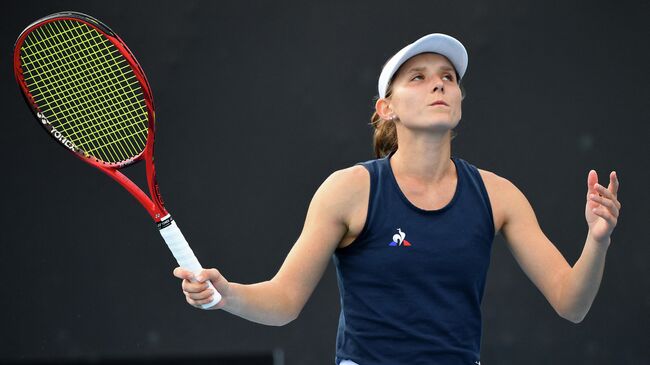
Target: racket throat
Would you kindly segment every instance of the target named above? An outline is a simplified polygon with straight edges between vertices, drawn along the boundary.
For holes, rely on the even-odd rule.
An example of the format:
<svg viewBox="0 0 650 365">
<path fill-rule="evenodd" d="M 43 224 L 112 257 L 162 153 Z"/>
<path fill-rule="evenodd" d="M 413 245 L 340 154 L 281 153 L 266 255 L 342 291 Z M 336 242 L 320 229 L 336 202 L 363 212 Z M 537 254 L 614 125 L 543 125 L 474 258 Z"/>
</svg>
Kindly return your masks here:
<svg viewBox="0 0 650 365">
<path fill-rule="evenodd" d="M 173 221 L 173 220 L 170 214 L 168 214 L 165 216 L 159 221 L 156 224 L 159 230 L 163 230 L 163 229 L 168 227 L 172 225 Z"/>
<path fill-rule="evenodd" d="M 161 203 L 153 195 L 153 200 L 148 197 L 140 188 L 123 174 L 120 171 L 110 168 L 99 166 L 98 169 L 106 174 L 116 181 L 130 193 L 147 211 L 155 222 L 159 222 L 164 218 L 169 216 L 169 214 Z"/>
<path fill-rule="evenodd" d="M 157 181 L 154 160 L 154 142 L 153 133 L 151 133 L 148 138 L 146 147 L 144 152 L 144 156 L 146 164 L 146 173 L 148 186 L 151 198 L 157 209 L 156 215 L 151 215 L 157 223 L 169 215 L 164 206 L 164 204 Z"/>
</svg>

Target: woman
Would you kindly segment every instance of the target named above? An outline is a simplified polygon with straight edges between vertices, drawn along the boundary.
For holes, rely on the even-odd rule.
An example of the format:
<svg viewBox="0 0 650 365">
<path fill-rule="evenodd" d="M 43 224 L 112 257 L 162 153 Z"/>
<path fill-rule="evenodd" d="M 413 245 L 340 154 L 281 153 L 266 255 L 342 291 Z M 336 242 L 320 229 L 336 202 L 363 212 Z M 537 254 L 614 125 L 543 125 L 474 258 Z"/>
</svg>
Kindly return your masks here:
<svg viewBox="0 0 650 365">
<path fill-rule="evenodd" d="M 205 270 L 197 277 L 178 267 L 173 273 L 180 279 L 188 303 L 195 306 L 210 302 L 212 293 L 204 282 L 209 279 L 224 298 L 212 309 L 221 309 L 255 322 L 271 325 L 284 325 L 297 317 L 334 254 L 341 296 L 341 307 L 336 358 L 336 364 L 479 364 L 481 326 L 480 307 L 494 234 L 501 231 L 519 264 L 560 316 L 578 324 L 583 319 L 591 306 L 601 281 L 605 257 L 621 206 L 617 199 L 618 181 L 615 172 L 610 173 L 608 189 L 599 185 L 596 171 L 590 171 L 587 178 L 588 189 L 585 215 L 589 228 L 583 252 L 572 268 L 540 229 L 533 211 L 525 196 L 508 180 L 451 156 L 452 132 L 461 119 L 462 92 L 459 84 L 467 68 L 467 54 L 463 45 L 454 38 L 441 34 L 430 34 L 405 47 L 389 60 L 380 74 L 374 119 L 376 159 L 333 173 L 316 192 L 310 205 L 302 233 L 274 278 L 269 281 L 248 285 L 229 282 L 215 269 Z"/>
</svg>

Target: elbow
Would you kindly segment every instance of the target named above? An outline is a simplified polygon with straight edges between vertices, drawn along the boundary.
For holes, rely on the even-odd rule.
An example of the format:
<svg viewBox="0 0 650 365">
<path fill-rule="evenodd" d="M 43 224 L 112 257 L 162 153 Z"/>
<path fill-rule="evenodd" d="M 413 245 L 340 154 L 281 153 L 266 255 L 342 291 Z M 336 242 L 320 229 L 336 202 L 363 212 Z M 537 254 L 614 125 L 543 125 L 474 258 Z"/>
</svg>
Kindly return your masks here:
<svg viewBox="0 0 650 365">
<path fill-rule="evenodd" d="M 586 316 L 590 308 L 590 304 L 585 305 L 583 301 L 578 300 L 575 296 L 565 296 L 566 292 L 564 283 L 566 282 L 566 273 L 563 277 L 559 295 L 555 298 L 558 299 L 551 302 L 551 303 L 556 312 L 560 317 L 569 321 L 575 324 L 578 324 L 582 322 Z"/>
<path fill-rule="evenodd" d="M 272 316 L 267 316 L 262 318 L 248 319 L 252 321 L 266 326 L 281 327 L 286 325 L 290 323 L 298 317 L 287 314 L 276 314 Z"/>
<path fill-rule="evenodd" d="M 575 324 L 577 324 L 581 323 L 584 318 L 585 317 L 575 316 L 565 316 L 563 318 Z"/>
<path fill-rule="evenodd" d="M 281 315 L 276 315 L 271 319 L 263 323 L 264 324 L 270 326 L 282 327 L 292 322 L 299 317 L 300 311 L 295 311 L 291 310 L 286 312 Z"/>
<path fill-rule="evenodd" d="M 298 318 L 301 312 L 302 308 L 299 309 L 291 313 L 290 317 L 289 315 L 287 322 L 282 325 L 284 325 L 288 324 L 292 322 Z"/>
<path fill-rule="evenodd" d="M 279 327 L 287 325 L 297 319 L 302 311 L 306 303 L 305 295 L 301 291 L 292 289 L 292 285 L 280 282 L 275 278 L 267 282 L 271 289 L 269 297 L 273 302 L 269 304 L 268 319 L 264 324 Z"/>
<path fill-rule="evenodd" d="M 576 308 L 577 306 L 566 305 L 565 303 L 561 303 L 557 305 L 553 305 L 553 308 L 560 317 L 569 321 L 575 324 L 581 323 L 587 315 L 589 308 Z"/>
<path fill-rule="evenodd" d="M 280 301 L 283 305 L 279 305 L 278 310 L 272 321 L 273 322 L 268 324 L 270 325 L 279 327 L 284 326 L 292 322 L 297 319 L 300 314 L 302 310 L 303 306 L 298 304 L 296 300 L 286 295 L 282 301 Z"/>
<path fill-rule="evenodd" d="M 287 325 L 297 319 L 299 313 L 293 314 L 292 312 L 292 314 L 284 316 L 280 319 L 279 319 L 270 325 L 279 327 Z"/>
<path fill-rule="evenodd" d="M 584 312 L 576 312 L 558 313 L 561 317 L 575 324 L 578 324 L 582 322 L 586 316 L 587 312 L 586 311 Z"/>
<path fill-rule="evenodd" d="M 304 307 L 304 302 L 298 301 L 293 300 L 291 305 L 289 307 L 292 309 L 288 311 L 284 317 L 284 319 L 280 325 L 278 326 L 283 326 L 288 324 L 292 322 L 298 318 Z"/>
</svg>

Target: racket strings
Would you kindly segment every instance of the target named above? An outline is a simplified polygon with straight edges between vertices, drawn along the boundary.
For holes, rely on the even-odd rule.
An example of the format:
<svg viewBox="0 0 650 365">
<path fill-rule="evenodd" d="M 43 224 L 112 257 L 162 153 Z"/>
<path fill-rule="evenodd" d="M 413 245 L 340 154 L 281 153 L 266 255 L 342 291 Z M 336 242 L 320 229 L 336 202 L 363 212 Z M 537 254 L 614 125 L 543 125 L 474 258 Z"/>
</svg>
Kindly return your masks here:
<svg viewBox="0 0 650 365">
<path fill-rule="evenodd" d="M 69 20 L 60 20 L 48 23 L 34 30 L 25 40 L 21 49 L 21 57 L 24 79 L 37 104 L 54 128 L 86 153 L 106 162 L 118 162 L 128 160 L 140 154 L 146 144 L 148 115 L 140 84 L 127 61 L 113 44 L 95 29 L 81 22 Z"/>
<path fill-rule="evenodd" d="M 61 129 L 64 133 L 67 132 L 71 132 L 64 128 L 68 123 L 61 123 L 58 129 Z M 77 136 L 77 134 L 78 130 L 74 130 L 72 134 L 70 136 L 73 141 L 74 142 Z M 67 117 L 70 119 L 71 116 L 78 117 L 74 112 L 71 113 L 69 109 L 65 110 L 69 112 L 68 113 Z M 41 39 L 50 46 L 51 46 L 51 41 L 50 43 L 48 39 L 49 38 L 45 37 Z M 95 143 L 91 143 L 95 141 L 87 141 L 86 145 L 95 145 L 95 147 L 97 147 Z M 86 103 L 82 103 L 77 105 L 73 108 L 79 111 L 78 107 Z M 50 64 L 53 63 L 51 62 L 48 64 L 44 64 L 41 68 L 44 69 Z M 74 95 L 67 94 L 68 99 L 72 100 L 71 96 L 76 96 Z M 69 108 L 73 107 L 70 105 L 65 105 L 69 103 L 65 103 L 63 104 L 68 108 Z M 45 81 L 51 81 L 49 77 L 45 77 Z M 96 118 L 96 116 L 97 112 L 96 109 L 93 114 L 96 114 L 92 116 Z M 113 152 L 113 156 L 117 155 L 116 154 L 114 149 L 110 152 Z M 58 90 L 60 90 L 61 84 L 57 84 Z M 73 77 L 80 77 L 76 74 L 72 74 Z M 79 87 L 77 88 L 83 91 L 84 88 Z M 58 50 L 61 53 L 61 49 L 59 45 Z M 48 103 L 44 103 L 44 106 L 48 106 Z M 84 126 L 83 124 L 81 125 L 77 125 L 80 127 Z M 61 99 L 57 99 L 58 102 Z M 120 155 L 121 158 L 124 155 Z M 77 38 L 79 37 L 75 37 L 73 38 Z M 41 53 L 45 53 L 43 52 L 41 51 Z M 95 133 L 97 132 L 96 130 Z"/>
<path fill-rule="evenodd" d="M 117 147 L 120 147 L 119 142 L 124 140 L 129 141 L 128 137 L 130 137 L 138 133 L 133 133 L 128 135 L 120 134 L 111 137 L 114 140 L 108 143 L 103 143 L 100 147 L 106 148 L 113 153 L 113 156 L 117 156 L 124 159 L 124 154 L 133 153 L 133 146 L 131 142 L 130 144 L 131 150 L 124 151 L 124 148 L 113 148 L 113 144 L 117 144 Z M 83 92 L 93 91 L 92 88 L 89 88 L 89 85 L 79 84 L 78 83 L 77 88 L 78 89 L 77 94 Z M 101 137 L 101 133 L 102 134 L 107 131 L 112 131 L 106 127 L 96 130 L 92 133 L 99 136 L 96 137 Z M 98 138 L 97 138 L 86 141 L 87 144 L 94 145 L 95 149 L 91 149 L 86 152 L 95 152 L 97 142 Z M 101 116 L 105 118 L 105 116 L 98 113 L 102 110 L 94 110 L 93 113 L 95 118 L 100 117 L 100 121 L 102 120 Z M 83 58 L 85 59 L 89 59 L 92 57 L 99 57 L 95 54 L 98 52 L 97 49 L 94 53 Z M 127 129 L 128 125 L 124 128 L 119 128 L 111 132 L 118 132 Z M 78 71 L 74 75 L 73 73 L 72 77 L 79 78 Z M 100 36 L 96 36 L 92 38 L 94 39 L 103 40 Z M 68 95 L 68 97 L 78 97 L 78 95 Z M 46 32 L 48 36 L 52 36 L 51 32 Z M 60 127 L 65 127 L 67 123 L 63 123 Z M 106 56 L 103 56 L 103 61 L 107 61 Z M 58 48 L 59 53 L 61 53 L 61 45 Z M 76 69 L 80 68 L 78 63 L 75 68 Z M 96 91 L 103 91 L 95 87 Z M 113 110 L 113 114 L 114 113 L 120 110 Z M 91 66 L 96 66 L 95 64 L 91 64 Z M 105 107 L 101 109 L 107 109 L 106 105 Z M 112 100 L 113 104 L 116 100 Z M 106 74 L 103 75 L 105 79 Z M 104 85 L 104 92 L 106 88 Z M 56 26 L 58 24 L 52 24 Z M 105 40 L 104 40 L 104 42 L 109 42 Z M 105 43 L 103 44 L 105 49 Z M 102 49 L 100 47 L 100 52 Z M 138 153 L 136 150 L 136 154 Z M 121 60 L 124 61 L 124 59 Z M 110 81 L 110 79 L 107 80 Z"/>
<path fill-rule="evenodd" d="M 124 159 L 124 153 L 131 153 L 134 151 L 126 151 L 122 148 L 113 148 L 113 145 L 117 143 L 117 146 L 120 147 L 119 142 L 124 140 L 128 141 L 128 137 L 135 135 L 133 133 L 129 135 L 119 134 L 113 137 L 113 141 L 108 143 L 104 143 L 99 147 L 104 147 L 104 148 L 108 147 L 109 152 L 113 152 L 113 155 L 116 155 Z M 80 90 L 77 92 L 88 92 L 89 86 L 87 85 L 77 85 Z M 96 130 L 94 132 L 95 135 L 108 131 L 106 127 Z M 106 117 L 103 115 L 97 115 L 101 110 L 94 110 L 93 117 Z M 97 138 L 87 141 L 88 144 L 96 144 Z M 96 50 L 92 55 L 87 55 L 89 56 L 85 58 L 97 57 Z M 124 128 L 119 128 L 113 131 L 114 132 L 125 130 L 128 125 Z M 79 78 L 79 75 L 73 73 L 73 77 Z M 102 61 L 106 61 L 106 57 L 104 56 Z M 94 149 L 92 149 L 87 152 L 94 152 Z M 101 41 L 101 37 L 94 37 L 94 39 L 100 38 Z M 77 95 L 72 95 L 72 97 L 77 97 Z M 106 74 L 103 74 L 104 78 L 106 77 Z M 65 126 L 65 123 L 61 125 L 61 126 Z M 91 66 L 95 66 L 93 63 Z M 100 88 L 98 91 L 102 91 Z M 116 102 L 113 99 L 112 102 Z M 101 109 L 107 109 L 105 107 Z M 117 112 L 114 109 L 113 112 Z M 100 135 L 96 137 L 102 137 Z M 47 34 L 50 36 L 52 34 Z M 133 147 L 132 145 L 131 143 L 131 147 Z"/>
<path fill-rule="evenodd" d="M 67 96 L 72 97 L 78 97 L 86 92 L 93 91 L 93 88 L 87 83 L 82 87 L 78 87 L 79 82 L 76 78 L 84 76 L 84 70 L 78 65 L 73 67 L 78 71 L 72 74 L 67 74 L 70 80 L 64 83 L 56 84 L 57 89 L 70 87 L 73 83 L 76 88 L 76 92 Z M 125 64 L 119 69 L 114 69 L 109 72 L 115 75 L 119 71 L 126 71 L 130 67 L 125 59 L 121 59 L 115 65 Z M 126 79 L 134 81 L 130 85 L 122 83 L 120 84 L 120 88 L 116 88 L 115 91 L 123 91 L 128 86 L 137 85 L 137 80 L 133 74 Z M 104 86 L 105 91 L 106 86 L 110 86 L 108 78 L 99 86 Z M 39 91 L 40 87 L 38 86 L 31 90 L 35 91 Z M 87 101 L 76 106 L 80 106 L 89 103 Z M 44 77 L 45 80 L 50 81 L 50 77 Z M 38 68 L 45 68 L 48 65 L 44 65 Z M 95 56 L 96 52 L 88 56 Z M 74 57 L 77 54 L 73 54 Z M 104 78 L 106 75 L 102 75 Z"/>
<path fill-rule="evenodd" d="M 112 150 L 108 152 L 113 152 L 113 156 L 118 155 L 118 156 L 123 158 L 124 154 L 124 151 L 117 151 L 114 149 L 110 149 Z M 64 123 L 59 126 L 59 129 L 63 130 L 65 133 L 67 130 L 67 128 L 64 128 L 66 123 Z M 85 141 L 90 145 L 95 145 L 96 148 L 96 143 L 94 140 Z M 75 130 L 71 137 L 75 137 L 77 133 Z M 96 131 L 98 130 L 94 130 L 95 134 L 96 134 L 102 130 Z M 96 115 L 98 111 L 96 109 L 95 113 Z M 80 86 L 79 89 L 83 89 Z M 68 95 L 68 98 L 70 98 L 70 95 Z M 67 107 L 71 107 L 68 104 Z M 119 154 L 116 152 L 120 152 Z"/>
</svg>

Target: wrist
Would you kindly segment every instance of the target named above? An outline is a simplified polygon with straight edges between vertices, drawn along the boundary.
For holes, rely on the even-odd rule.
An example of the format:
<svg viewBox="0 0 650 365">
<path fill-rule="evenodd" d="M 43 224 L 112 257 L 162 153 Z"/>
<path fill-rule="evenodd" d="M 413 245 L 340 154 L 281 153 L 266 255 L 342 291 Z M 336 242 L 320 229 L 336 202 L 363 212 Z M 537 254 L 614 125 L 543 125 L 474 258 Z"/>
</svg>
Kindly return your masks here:
<svg viewBox="0 0 650 365">
<path fill-rule="evenodd" d="M 593 244 L 600 248 L 602 248 L 607 249 L 611 243 L 611 237 L 610 235 L 604 236 L 606 237 L 597 238 L 592 235 L 591 231 L 589 231 L 588 234 L 587 238 L 587 242 L 593 242 Z"/>
<path fill-rule="evenodd" d="M 237 286 L 241 284 L 229 282 L 226 290 L 220 293 L 222 297 L 223 306 L 219 309 L 232 313 L 236 311 L 236 306 L 238 306 L 235 293 L 238 289 Z"/>
</svg>

